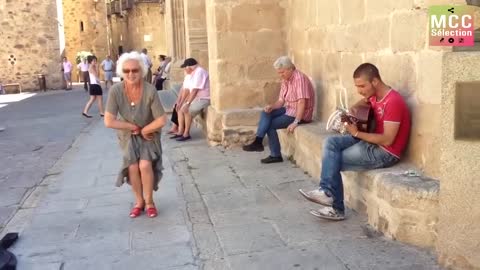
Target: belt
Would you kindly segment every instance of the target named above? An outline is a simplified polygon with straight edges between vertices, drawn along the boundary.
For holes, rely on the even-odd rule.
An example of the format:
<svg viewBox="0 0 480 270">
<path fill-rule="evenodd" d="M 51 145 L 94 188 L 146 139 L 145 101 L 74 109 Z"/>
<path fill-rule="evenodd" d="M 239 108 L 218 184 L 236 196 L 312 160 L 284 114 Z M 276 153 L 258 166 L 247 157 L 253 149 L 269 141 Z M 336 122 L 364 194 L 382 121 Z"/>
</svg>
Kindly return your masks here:
<svg viewBox="0 0 480 270">
<path fill-rule="evenodd" d="M 111 72 L 113 70 L 103 70 L 106 72 Z"/>
</svg>

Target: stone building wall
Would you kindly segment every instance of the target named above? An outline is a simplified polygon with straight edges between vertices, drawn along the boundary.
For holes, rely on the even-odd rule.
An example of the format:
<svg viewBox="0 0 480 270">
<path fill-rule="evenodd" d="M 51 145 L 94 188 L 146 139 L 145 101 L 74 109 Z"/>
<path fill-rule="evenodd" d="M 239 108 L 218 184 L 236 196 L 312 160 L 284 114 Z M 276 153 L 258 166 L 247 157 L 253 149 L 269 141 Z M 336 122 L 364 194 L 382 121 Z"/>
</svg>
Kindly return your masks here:
<svg viewBox="0 0 480 270">
<path fill-rule="evenodd" d="M 0 83 L 4 84 L 11 83 L 21 83 L 23 90 L 38 90 L 39 87 L 36 74 L 46 74 L 47 88 L 60 88 L 62 85 L 62 75 L 60 69 L 61 56 L 59 38 L 59 26 L 56 20 L 57 8 L 55 0 L 36 0 L 10 1 L 0 0 L 0 39 L 3 43 L 0 47 Z M 14 58 L 17 60 L 13 64 L 8 60 Z M 51 16 L 46 16 L 46 14 L 55 14 Z"/>
<path fill-rule="evenodd" d="M 78 81 L 80 73 L 76 66 L 76 56 L 79 51 L 89 51 L 96 55 L 100 63 L 104 59 L 109 52 L 108 43 L 106 11 L 106 5 L 104 1 L 95 2 L 91 1 L 63 0 L 63 6 L 65 37 L 65 55 L 75 67 L 72 73 L 72 81 Z"/>
<path fill-rule="evenodd" d="M 128 28 L 127 39 L 129 42 L 127 47 L 131 50 L 135 50 L 139 51 L 143 48 L 148 49 L 148 54 L 151 58 L 154 64 L 153 65 L 155 69 L 159 66 L 158 55 L 163 54 L 167 54 L 165 31 L 165 27 L 164 14 L 160 12 L 162 9 L 159 3 L 142 3 L 138 4 L 135 4 L 134 8 L 128 13 Z"/>
<path fill-rule="evenodd" d="M 480 51 L 476 52 L 461 52 L 447 53 L 444 58 L 442 85 L 442 104 L 440 116 L 443 120 L 441 126 L 442 132 L 441 179 L 439 209 L 439 222 L 437 226 L 438 239 L 437 244 L 437 250 L 440 262 L 450 269 L 480 269 L 480 228 L 478 224 L 480 219 L 480 199 L 478 195 L 480 191 L 480 167 L 477 163 L 480 159 L 480 139 L 455 138 L 456 129 L 458 124 L 456 117 L 457 112 L 456 104 L 460 98 L 458 92 L 461 84 L 469 84 L 472 91 L 478 93 L 480 85 Z M 478 112 L 480 104 L 479 94 L 468 96 L 471 121 L 466 128 L 473 128 L 480 129 Z"/>
<path fill-rule="evenodd" d="M 205 1 L 193 0 L 184 0 L 184 10 L 185 24 L 186 56 L 195 58 L 200 64 L 208 70 L 209 63 L 208 50 L 208 44 L 206 18 L 206 12 Z"/>
<path fill-rule="evenodd" d="M 393 88 L 398 90 L 406 99 L 412 111 L 412 129 L 407 158 L 428 175 L 438 178 L 440 174 L 440 109 L 443 54 L 451 48 L 428 47 L 428 27 L 427 10 L 430 5 L 443 4 L 465 4 L 467 1 L 451 0 L 401 0 L 337 0 L 333 1 L 325 0 L 289 0 L 286 28 L 288 52 L 300 70 L 312 77 L 316 84 L 318 105 L 317 117 L 325 121 L 333 110 L 340 105 L 338 97 L 340 91 L 347 90 L 349 105 L 360 99 L 353 84 L 352 74 L 355 68 L 363 62 L 371 62 L 377 66 L 384 81 Z"/>
<path fill-rule="evenodd" d="M 258 109 L 262 107 L 268 102 L 274 101 L 277 97 L 279 89 L 279 78 L 272 66 L 272 64 L 277 57 L 286 53 L 284 27 L 285 10 L 284 1 L 259 0 L 254 2 L 246 0 L 233 1 L 215 0 L 206 0 L 207 14 L 207 23 L 211 96 L 211 105 L 208 112 L 207 127 L 209 140 L 226 145 L 241 143 L 253 136 L 258 115 Z"/>
<path fill-rule="evenodd" d="M 148 54 L 151 58 L 153 63 L 153 69 L 158 68 L 159 64 L 158 55 L 163 54 L 167 54 L 165 27 L 165 21 L 162 6 L 158 3 L 136 3 L 131 10 L 125 11 L 124 16 L 111 15 L 108 20 L 111 31 L 112 44 L 111 48 L 113 56 L 118 54 L 118 46 L 123 46 L 123 52 L 133 51 L 131 50 L 139 51 L 143 48 L 148 49 Z"/>
</svg>

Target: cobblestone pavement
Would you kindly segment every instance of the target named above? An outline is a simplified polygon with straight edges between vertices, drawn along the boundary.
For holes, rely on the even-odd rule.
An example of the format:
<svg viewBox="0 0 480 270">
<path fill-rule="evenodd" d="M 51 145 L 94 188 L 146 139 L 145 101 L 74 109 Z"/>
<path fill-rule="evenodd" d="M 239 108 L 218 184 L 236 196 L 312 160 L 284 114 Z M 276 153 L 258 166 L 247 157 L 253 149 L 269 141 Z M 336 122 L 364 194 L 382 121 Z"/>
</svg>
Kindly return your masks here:
<svg viewBox="0 0 480 270">
<path fill-rule="evenodd" d="M 20 239 L 11 250 L 18 256 L 20 269 L 117 269 L 273 269 L 439 269 L 434 258 L 429 252 L 388 240 L 371 233 L 365 225 L 364 217 L 348 211 L 348 219 L 342 222 L 327 222 L 314 217 L 307 212 L 316 206 L 304 200 L 298 192 L 298 188 L 311 188 L 317 182 L 291 163 L 263 165 L 258 162 L 267 153 L 245 153 L 237 149 L 224 149 L 220 147 L 208 147 L 198 130 L 194 132 L 192 141 L 181 143 L 163 137 L 165 174 L 155 199 L 160 215 L 153 219 L 143 216 L 131 220 L 128 215 L 133 199 L 129 187 L 115 188 L 114 182 L 120 163 L 120 156 L 114 132 L 105 128 L 99 120 L 84 130 L 70 148 L 48 172 L 41 182 L 24 202 L 21 208 L 2 232 L 20 231 Z"/>
</svg>

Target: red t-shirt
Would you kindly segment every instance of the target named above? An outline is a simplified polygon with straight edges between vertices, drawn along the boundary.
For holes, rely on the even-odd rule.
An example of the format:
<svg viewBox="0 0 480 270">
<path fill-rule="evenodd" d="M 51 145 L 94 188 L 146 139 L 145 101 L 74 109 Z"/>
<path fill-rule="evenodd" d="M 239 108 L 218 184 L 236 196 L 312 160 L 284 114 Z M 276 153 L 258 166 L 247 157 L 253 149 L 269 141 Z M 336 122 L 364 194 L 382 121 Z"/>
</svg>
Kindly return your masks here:
<svg viewBox="0 0 480 270">
<path fill-rule="evenodd" d="M 411 124 L 410 113 L 408 108 L 402 96 L 395 90 L 391 89 L 383 98 L 382 100 L 377 101 L 376 95 L 369 98 L 370 101 L 374 110 L 376 127 L 374 132 L 377 134 L 383 134 L 384 130 L 384 122 L 388 122 L 399 123 L 399 130 L 391 146 L 380 146 L 385 150 L 395 156 L 400 158 L 406 147 L 408 142 Z"/>
</svg>

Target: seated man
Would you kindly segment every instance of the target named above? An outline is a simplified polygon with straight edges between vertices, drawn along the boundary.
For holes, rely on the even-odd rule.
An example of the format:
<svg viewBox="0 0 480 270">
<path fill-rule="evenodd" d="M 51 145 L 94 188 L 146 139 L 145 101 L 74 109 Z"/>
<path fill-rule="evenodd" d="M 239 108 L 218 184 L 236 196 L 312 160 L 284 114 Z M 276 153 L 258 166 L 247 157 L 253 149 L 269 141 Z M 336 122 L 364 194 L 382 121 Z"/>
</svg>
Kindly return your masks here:
<svg viewBox="0 0 480 270">
<path fill-rule="evenodd" d="M 243 147 L 243 151 L 263 151 L 263 137 L 268 134 L 270 151 L 271 153 L 268 157 L 261 160 L 262 163 L 269 163 L 282 162 L 281 150 L 277 132 L 276 130 L 287 128 L 288 132 L 292 132 L 299 124 L 312 121 L 315 99 L 313 87 L 308 77 L 297 69 L 288 57 L 282 56 L 276 60 L 273 65 L 282 80 L 281 88 L 279 98 L 274 104 L 266 106 L 262 112 L 257 130 L 255 141 L 250 144 Z"/>
<path fill-rule="evenodd" d="M 209 106 L 210 102 L 209 75 L 207 71 L 198 65 L 197 60 L 188 57 L 180 67 L 185 69 L 186 76 L 184 80 L 183 89 L 181 92 L 181 98 L 177 99 L 176 108 L 178 116 L 178 133 L 170 138 L 175 139 L 178 141 L 185 141 L 191 139 L 190 133 L 190 129 L 193 118 L 201 112 L 205 108 Z"/>
<path fill-rule="evenodd" d="M 319 189 L 306 192 L 300 189 L 300 193 L 309 200 L 325 206 L 316 211 L 309 212 L 318 217 L 334 220 L 341 220 L 345 219 L 344 210 L 344 195 L 341 171 L 356 171 L 388 167 L 398 162 L 407 145 L 410 129 L 410 115 L 409 110 L 402 96 L 382 81 L 378 69 L 370 63 L 363 63 L 353 73 L 354 82 L 359 94 L 369 99 L 374 110 L 375 124 L 375 133 L 360 132 L 356 125 L 344 123 L 350 135 L 336 135 L 326 138 L 323 146 L 322 169 Z"/>
</svg>

